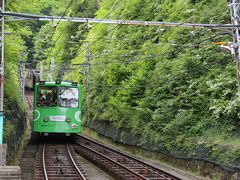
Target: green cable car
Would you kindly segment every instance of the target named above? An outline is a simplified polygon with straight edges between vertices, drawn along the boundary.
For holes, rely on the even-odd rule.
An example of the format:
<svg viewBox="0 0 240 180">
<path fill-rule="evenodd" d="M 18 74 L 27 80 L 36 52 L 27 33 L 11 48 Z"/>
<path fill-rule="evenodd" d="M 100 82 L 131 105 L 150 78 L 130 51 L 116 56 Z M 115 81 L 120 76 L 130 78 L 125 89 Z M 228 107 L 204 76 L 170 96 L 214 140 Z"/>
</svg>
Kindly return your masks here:
<svg viewBox="0 0 240 180">
<path fill-rule="evenodd" d="M 33 128 L 33 132 L 37 132 L 42 134 L 46 136 L 49 134 L 56 133 L 66 134 L 68 136 L 73 133 L 81 133 L 82 107 L 82 87 L 75 82 L 63 82 L 59 81 L 53 82 L 48 82 L 40 81 L 40 83 L 36 83 L 34 87 L 34 109 L 33 116 L 34 114 Z"/>
</svg>

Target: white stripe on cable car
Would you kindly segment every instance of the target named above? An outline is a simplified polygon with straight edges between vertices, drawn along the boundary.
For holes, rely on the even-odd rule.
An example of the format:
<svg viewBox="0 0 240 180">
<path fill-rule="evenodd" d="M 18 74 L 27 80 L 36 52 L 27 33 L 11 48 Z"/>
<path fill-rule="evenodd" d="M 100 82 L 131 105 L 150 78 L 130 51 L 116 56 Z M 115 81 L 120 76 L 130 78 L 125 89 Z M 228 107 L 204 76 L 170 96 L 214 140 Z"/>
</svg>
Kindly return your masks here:
<svg viewBox="0 0 240 180">
<path fill-rule="evenodd" d="M 35 121 L 39 120 L 40 116 L 40 114 L 39 110 L 34 110 L 34 113 L 35 111 L 38 115 L 37 118 L 34 119 L 34 121 Z"/>
<path fill-rule="evenodd" d="M 78 122 L 82 122 L 81 121 L 80 117 L 81 111 L 77 111 L 75 114 L 75 118 Z"/>
</svg>

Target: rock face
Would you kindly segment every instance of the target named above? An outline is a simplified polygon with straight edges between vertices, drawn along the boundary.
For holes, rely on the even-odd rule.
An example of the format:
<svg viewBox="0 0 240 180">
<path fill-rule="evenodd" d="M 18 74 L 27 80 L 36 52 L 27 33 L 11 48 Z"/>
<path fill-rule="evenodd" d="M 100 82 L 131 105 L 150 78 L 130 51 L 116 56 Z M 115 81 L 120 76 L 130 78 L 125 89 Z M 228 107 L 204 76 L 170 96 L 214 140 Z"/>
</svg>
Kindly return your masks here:
<svg viewBox="0 0 240 180">
<path fill-rule="evenodd" d="M 0 179 L 3 180 L 10 180 L 8 179 L 14 180 L 12 179 L 17 180 L 21 180 L 21 171 L 19 166 L 0 166 Z"/>
</svg>

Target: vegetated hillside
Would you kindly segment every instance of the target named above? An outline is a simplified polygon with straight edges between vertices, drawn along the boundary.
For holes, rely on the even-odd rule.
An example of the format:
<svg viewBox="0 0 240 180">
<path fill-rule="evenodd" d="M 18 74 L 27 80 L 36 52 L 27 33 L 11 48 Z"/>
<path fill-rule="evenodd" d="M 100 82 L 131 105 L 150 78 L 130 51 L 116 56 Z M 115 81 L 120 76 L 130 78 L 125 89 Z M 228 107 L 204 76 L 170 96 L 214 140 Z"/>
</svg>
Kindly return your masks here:
<svg viewBox="0 0 240 180">
<path fill-rule="evenodd" d="M 35 52 L 33 56 L 35 60 L 43 62 L 44 68 L 44 80 L 50 80 L 49 67 L 53 58 L 55 62 L 55 77 L 62 77 L 62 74 L 68 74 L 72 67 L 70 67 L 71 61 L 73 59 L 78 55 L 81 46 L 84 42 L 86 34 L 89 30 L 86 24 L 82 24 L 70 22 L 56 21 L 55 22 L 47 23 L 43 26 L 41 28 L 34 38 L 32 43 L 34 44 L 33 48 Z M 70 1 L 66 3 L 66 1 L 62 1 L 61 7 L 65 10 L 58 14 L 60 16 L 64 15 L 70 17 L 94 17 L 94 13 L 96 12 L 98 7 L 95 0 L 83 0 L 79 1 Z M 75 79 L 71 78 L 67 80 Z M 55 12 L 50 11 L 51 13 Z M 55 2 L 57 4 L 59 3 Z"/>
<path fill-rule="evenodd" d="M 33 68 L 39 61 L 43 61 L 49 57 L 49 58 L 53 50 L 59 53 L 57 49 L 51 50 L 54 45 L 55 38 L 57 37 L 58 29 L 57 22 L 27 21 L 16 21 L 6 21 L 5 26 L 6 35 L 5 38 L 5 63 L 4 100 L 4 113 L 5 117 L 4 124 L 4 142 L 8 144 L 8 153 L 12 154 L 16 149 L 19 144 L 20 138 L 24 130 L 24 126 L 26 125 L 26 104 L 22 96 L 18 76 L 18 67 L 21 61 L 25 61 L 32 62 Z M 39 0 L 35 1 L 29 0 L 6 0 L 6 11 L 29 13 L 36 14 L 51 15 L 62 16 L 66 10 L 65 14 L 70 16 L 72 12 L 77 12 L 81 10 L 80 1 L 73 1 L 70 8 L 66 11 L 67 4 L 65 0 Z M 72 31 L 71 30 L 68 26 L 68 31 Z M 46 62 L 47 68 L 50 67 Z M 88 7 L 91 8 L 90 4 Z M 72 26 L 73 30 L 74 26 Z M 66 55 L 70 53 L 66 53 Z"/>
<path fill-rule="evenodd" d="M 7 152 L 9 156 L 13 154 L 19 144 L 21 135 L 22 135 L 26 126 L 26 104 L 24 103 L 24 99 L 21 92 L 18 74 L 18 67 L 21 61 L 20 57 L 21 53 L 27 50 L 26 40 L 33 34 L 30 28 L 29 23 L 25 22 L 21 23 L 12 21 L 6 21 L 5 26 L 5 65 L 4 88 L 4 139 L 4 143 L 8 144 Z M 22 1 L 20 7 L 19 1 L 13 0 L 11 1 L 6 1 L 6 11 L 22 11 L 27 10 L 24 8 L 28 8 L 34 12 L 30 2 L 26 3 Z M 22 60 L 27 58 L 26 52 L 23 56 Z"/>
<path fill-rule="evenodd" d="M 61 76 L 61 72 L 65 72 L 65 78 L 79 81 L 84 80 L 83 69 L 79 67 L 69 70 L 70 63 L 85 63 L 85 40 L 89 40 L 91 47 L 91 69 L 90 118 L 95 122 L 106 122 L 119 129 L 126 130 L 132 135 L 138 137 L 137 145 L 143 146 L 147 144 L 156 150 L 179 156 L 188 156 L 214 160 L 229 165 L 238 165 L 239 150 L 238 146 L 239 138 L 239 103 L 236 95 L 237 91 L 235 65 L 230 54 L 225 54 L 221 52 L 218 46 L 210 43 L 218 41 L 232 41 L 232 38 L 223 31 L 204 29 L 136 26 L 93 24 L 81 24 L 69 22 L 40 22 L 13 22 L 7 24 L 7 31 L 15 32 L 5 40 L 9 43 L 6 50 L 7 61 L 6 65 L 7 73 L 12 74 L 6 77 L 6 82 L 12 82 L 15 87 L 10 90 L 11 83 L 6 83 L 6 95 L 15 100 L 19 98 L 17 90 L 18 85 L 16 73 L 19 60 L 19 55 L 22 50 L 31 50 L 24 58 L 33 61 L 43 61 L 46 78 L 47 80 L 50 61 L 53 57 L 57 63 L 58 71 L 55 76 Z M 98 11 L 98 1 L 93 0 L 87 1 L 74 1 L 64 15 L 70 16 L 91 17 L 114 19 L 121 19 L 148 20 L 172 22 L 207 23 L 230 23 L 230 14 L 226 0 L 213 1 L 209 0 L 177 0 L 173 1 L 161 0 L 152 1 L 136 0 L 104 0 L 100 1 L 100 7 Z M 69 2 L 63 1 L 49 1 L 45 0 L 35 1 L 26 0 L 22 1 L 12 0 L 7 3 L 8 10 L 15 11 L 60 16 L 64 13 Z M 118 140 L 125 142 L 126 136 L 122 133 Z"/>
<path fill-rule="evenodd" d="M 91 119 L 95 122 L 101 121 L 112 123 L 115 128 L 130 130 L 131 134 L 140 137 L 139 147 L 145 144 L 153 145 L 156 150 L 179 156 L 197 157 L 213 160 L 230 165 L 237 165 L 240 152 L 238 147 L 239 137 L 239 116 L 240 105 L 237 99 L 236 73 L 234 61 L 230 54 L 223 54 L 217 45 L 213 45 L 212 42 L 233 40 L 230 36 L 220 30 L 185 28 L 112 25 L 93 25 L 87 37 L 91 45 L 91 52 L 93 56 L 91 60 L 91 88 L 90 101 Z M 230 23 L 230 13 L 226 1 L 196 0 L 155 1 L 133 0 L 129 1 L 111 0 L 102 0 L 100 6 L 100 10 L 96 13 L 98 18 L 146 20 L 174 22 L 205 23 Z M 74 59 L 73 63 L 85 62 L 84 53 Z M 122 141 L 127 137 L 122 134 Z"/>
</svg>

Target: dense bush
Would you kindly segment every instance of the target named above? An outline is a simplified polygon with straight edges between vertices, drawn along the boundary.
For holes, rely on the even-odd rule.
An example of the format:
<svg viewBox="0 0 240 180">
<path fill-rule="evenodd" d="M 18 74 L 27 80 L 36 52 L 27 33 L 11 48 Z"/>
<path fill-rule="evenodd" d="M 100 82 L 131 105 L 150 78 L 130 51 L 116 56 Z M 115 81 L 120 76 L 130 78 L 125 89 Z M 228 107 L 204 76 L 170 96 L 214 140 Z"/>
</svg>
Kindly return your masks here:
<svg viewBox="0 0 240 180">
<path fill-rule="evenodd" d="M 85 52 L 86 46 L 85 41 L 89 41 L 91 50 L 91 72 L 90 76 L 91 93 L 84 96 L 90 99 L 90 120 L 108 122 L 119 128 L 131 130 L 133 134 L 138 134 L 156 144 L 162 144 L 162 148 L 173 154 L 209 158 L 230 164 L 237 164 L 239 135 L 239 115 L 240 106 L 237 96 L 237 86 L 235 65 L 230 54 L 223 54 L 217 45 L 213 45 L 212 42 L 223 41 L 232 41 L 231 37 L 220 30 L 172 27 L 157 27 L 95 24 L 81 24 L 66 22 L 57 24 L 56 22 L 42 23 L 31 22 L 19 23 L 9 23 L 9 27 L 20 33 L 13 39 L 18 42 L 9 47 L 8 53 L 9 62 L 8 67 L 17 67 L 16 62 L 21 51 L 27 48 L 35 51 L 26 57 L 43 62 L 45 71 L 48 72 L 51 59 L 55 58 L 58 68 L 57 77 L 65 72 L 65 79 L 81 81 L 85 86 L 84 68 L 80 66 L 70 66 L 76 63 L 80 64 L 86 62 Z M 126 19 L 174 22 L 203 23 L 230 23 L 230 13 L 226 1 L 222 0 L 217 1 L 205 0 L 177 0 L 173 1 L 159 0 L 155 1 L 133 0 L 128 1 L 112 0 L 101 0 L 99 9 L 98 1 L 92 0 L 90 1 L 75 1 L 65 14 L 69 16 L 92 17 L 111 19 Z M 13 10 L 39 13 L 49 15 L 60 15 L 65 11 L 66 1 L 52 1 L 40 0 L 38 5 L 25 0 L 26 6 L 20 6 L 18 1 L 11 1 L 8 9 Z M 208 154 L 203 156 L 198 153 L 202 147 L 208 150 Z M 87 109 L 87 103 L 85 103 L 85 112 Z"/>
<path fill-rule="evenodd" d="M 240 105 L 236 95 L 237 91 L 235 65 L 231 56 L 221 52 L 218 46 L 211 44 L 217 41 L 231 41 L 231 37 L 217 30 L 156 27 L 99 25 L 94 25 L 86 39 L 94 38 L 91 48 L 93 54 L 98 54 L 98 58 L 92 57 L 91 76 L 91 87 L 90 102 L 91 120 L 98 121 L 105 121 L 113 123 L 115 127 L 131 129 L 132 133 L 145 135 L 153 143 L 163 144 L 165 149 L 174 154 L 198 157 L 198 150 L 200 146 L 206 147 L 210 152 L 205 158 L 217 159 L 219 161 L 231 164 L 238 163 L 234 161 L 238 154 L 237 145 L 231 139 L 238 139 L 239 119 L 239 110 Z M 229 23 L 230 15 L 226 1 L 222 0 L 218 1 L 185 1 L 181 0 L 171 1 L 149 1 L 135 0 L 122 3 L 119 1 L 102 1 L 100 10 L 96 13 L 98 18 L 108 17 L 112 19 L 120 19 L 151 20 L 173 22 L 206 23 Z M 73 62 L 85 62 L 84 58 L 77 56 Z M 226 152 L 226 156 L 220 155 L 223 147 Z"/>
</svg>

